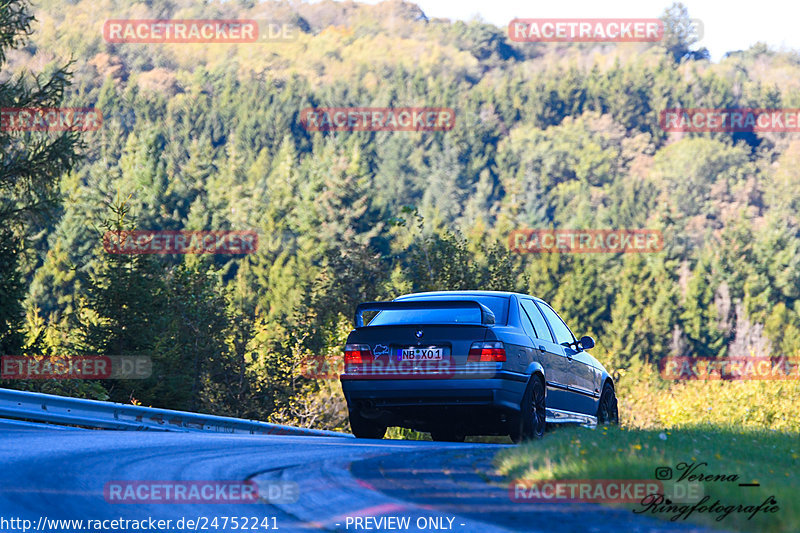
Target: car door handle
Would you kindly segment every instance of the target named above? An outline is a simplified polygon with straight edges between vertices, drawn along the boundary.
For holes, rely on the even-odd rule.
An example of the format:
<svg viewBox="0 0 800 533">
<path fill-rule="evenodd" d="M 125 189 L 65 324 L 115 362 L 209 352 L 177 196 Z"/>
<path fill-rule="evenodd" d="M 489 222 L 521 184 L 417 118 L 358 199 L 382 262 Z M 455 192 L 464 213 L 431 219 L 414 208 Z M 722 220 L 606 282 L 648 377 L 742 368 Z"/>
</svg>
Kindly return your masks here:
<svg viewBox="0 0 800 533">
<path fill-rule="evenodd" d="M 545 352 L 546 350 L 544 346 L 543 345 L 539 345 L 539 350 Z"/>
</svg>

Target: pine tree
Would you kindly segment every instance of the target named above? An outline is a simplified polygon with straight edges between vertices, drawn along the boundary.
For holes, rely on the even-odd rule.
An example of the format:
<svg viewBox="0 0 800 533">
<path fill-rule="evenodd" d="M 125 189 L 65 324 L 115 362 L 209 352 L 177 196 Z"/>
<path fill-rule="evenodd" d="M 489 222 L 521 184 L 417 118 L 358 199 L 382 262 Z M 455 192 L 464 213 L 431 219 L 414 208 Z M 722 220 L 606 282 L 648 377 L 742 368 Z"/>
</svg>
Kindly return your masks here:
<svg viewBox="0 0 800 533">
<path fill-rule="evenodd" d="M 728 317 L 720 317 L 715 306 L 715 300 L 716 286 L 710 258 L 706 252 L 700 259 L 689 280 L 686 293 L 683 297 L 680 316 L 680 326 L 689 344 L 690 353 L 680 355 L 702 357 L 715 357 L 724 355 L 724 347 L 729 340 L 719 326 L 721 321 Z"/>
<path fill-rule="evenodd" d="M 82 148 L 80 132 L 68 131 L 57 134 L 17 132 L 1 128 L 0 133 L 0 266 L 0 354 L 19 353 L 22 340 L 20 330 L 24 316 L 22 308 L 25 283 L 19 270 L 26 244 L 26 237 L 43 224 L 59 202 L 58 181 L 61 175 L 75 166 Z M 10 77 L 2 76 L 0 83 L 0 109 L 51 107 L 59 105 L 70 82 L 70 73 L 65 66 L 41 75 Z M 0 69 L 5 65 L 9 53 L 25 44 L 32 33 L 34 18 L 30 13 L 31 7 L 26 0 L 7 0 L 0 9 Z"/>
</svg>

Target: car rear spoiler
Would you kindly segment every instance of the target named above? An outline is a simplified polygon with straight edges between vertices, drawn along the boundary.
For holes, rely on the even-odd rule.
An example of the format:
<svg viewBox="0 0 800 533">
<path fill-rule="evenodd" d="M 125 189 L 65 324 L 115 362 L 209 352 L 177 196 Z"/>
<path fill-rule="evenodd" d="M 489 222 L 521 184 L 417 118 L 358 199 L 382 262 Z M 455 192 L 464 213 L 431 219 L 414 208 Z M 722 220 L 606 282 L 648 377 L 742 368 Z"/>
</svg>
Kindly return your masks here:
<svg viewBox="0 0 800 533">
<path fill-rule="evenodd" d="M 366 302 L 358 305 L 355 314 L 355 327 L 359 328 L 364 326 L 363 319 L 363 312 L 368 311 L 398 310 L 419 309 L 452 309 L 475 308 L 481 310 L 481 325 L 495 325 L 495 315 L 488 307 L 474 300 L 415 300 L 412 301 Z"/>
</svg>

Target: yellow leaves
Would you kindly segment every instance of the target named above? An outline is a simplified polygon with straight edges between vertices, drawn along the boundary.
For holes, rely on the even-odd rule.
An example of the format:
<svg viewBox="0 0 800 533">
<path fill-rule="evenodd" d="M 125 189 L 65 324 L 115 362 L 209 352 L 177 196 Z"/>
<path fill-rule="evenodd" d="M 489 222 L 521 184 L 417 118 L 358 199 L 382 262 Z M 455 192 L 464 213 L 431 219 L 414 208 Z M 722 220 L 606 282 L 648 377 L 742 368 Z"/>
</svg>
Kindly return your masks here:
<svg viewBox="0 0 800 533">
<path fill-rule="evenodd" d="M 630 371 L 617 383 L 622 427 L 642 429 L 676 428 L 710 424 L 724 427 L 747 428 L 768 428 L 780 431 L 800 431 L 800 418 L 795 415 L 800 409 L 800 381 L 709 381 L 671 382 L 664 388 L 664 382 L 647 367 Z"/>
<path fill-rule="evenodd" d="M 354 30 L 348 27 L 339 25 L 340 26 L 329 26 L 324 29 L 320 32 L 320 35 L 326 37 L 331 36 L 341 38 L 345 38 L 350 37 L 354 35 Z"/>
</svg>

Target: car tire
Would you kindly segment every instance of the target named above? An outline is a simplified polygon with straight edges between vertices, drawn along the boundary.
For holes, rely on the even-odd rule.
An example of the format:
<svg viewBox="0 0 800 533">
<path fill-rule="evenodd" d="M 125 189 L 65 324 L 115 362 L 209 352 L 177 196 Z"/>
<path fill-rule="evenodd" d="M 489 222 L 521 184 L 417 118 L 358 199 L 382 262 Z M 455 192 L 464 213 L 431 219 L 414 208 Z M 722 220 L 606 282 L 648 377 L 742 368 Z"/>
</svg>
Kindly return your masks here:
<svg viewBox="0 0 800 533">
<path fill-rule="evenodd" d="M 546 428 L 546 400 L 544 383 L 541 377 L 537 376 L 533 376 L 527 387 L 522 400 L 520 413 L 515 419 L 510 436 L 513 442 L 518 443 L 525 440 L 530 440 L 542 438 Z"/>
<path fill-rule="evenodd" d="M 614 389 L 609 383 L 606 383 L 603 388 L 598 407 L 597 416 L 597 421 L 598 425 L 618 425 L 619 421 L 618 404 Z"/>
<path fill-rule="evenodd" d="M 465 434 L 460 433 L 454 430 L 448 429 L 437 429 L 430 432 L 433 441 L 442 442 L 464 442 L 466 437 Z"/>
<path fill-rule="evenodd" d="M 350 412 L 349 420 L 352 434 L 357 438 L 370 439 L 382 439 L 385 435 L 387 428 L 386 426 L 364 419 L 358 413 Z"/>
</svg>

